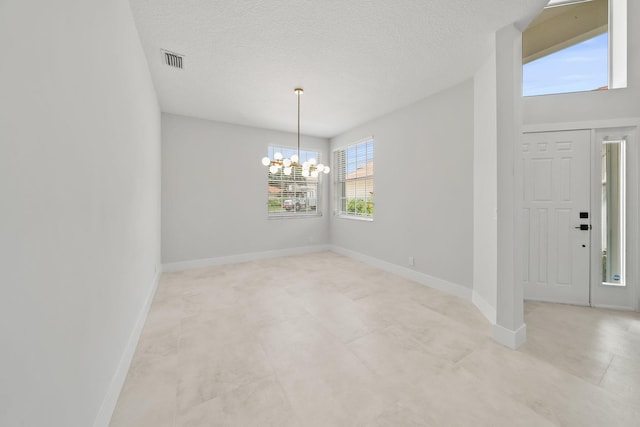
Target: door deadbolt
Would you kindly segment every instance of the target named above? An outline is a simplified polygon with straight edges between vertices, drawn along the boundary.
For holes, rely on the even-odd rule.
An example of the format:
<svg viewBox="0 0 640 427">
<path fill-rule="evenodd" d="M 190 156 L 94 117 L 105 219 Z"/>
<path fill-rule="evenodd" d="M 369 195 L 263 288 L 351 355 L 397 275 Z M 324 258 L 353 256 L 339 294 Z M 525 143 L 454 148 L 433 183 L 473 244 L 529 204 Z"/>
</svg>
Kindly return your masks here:
<svg viewBox="0 0 640 427">
<path fill-rule="evenodd" d="M 579 229 L 583 231 L 587 231 L 591 229 L 591 225 L 589 224 L 579 224 L 581 225 L 574 227 L 577 229 Z"/>
</svg>

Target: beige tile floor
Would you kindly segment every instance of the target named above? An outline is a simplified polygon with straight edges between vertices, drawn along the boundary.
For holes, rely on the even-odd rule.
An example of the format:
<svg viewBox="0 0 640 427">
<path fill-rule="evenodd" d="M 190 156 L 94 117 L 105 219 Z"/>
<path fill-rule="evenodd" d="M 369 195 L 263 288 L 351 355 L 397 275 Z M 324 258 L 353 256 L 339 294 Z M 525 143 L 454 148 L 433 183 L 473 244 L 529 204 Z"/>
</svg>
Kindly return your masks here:
<svg viewBox="0 0 640 427">
<path fill-rule="evenodd" d="M 111 427 L 296 426 L 640 426 L 640 314 L 552 304 L 525 303 L 528 342 L 516 352 L 500 346 L 490 338 L 490 325 L 470 303 L 330 252 L 244 263 L 163 275 L 111 423 Z"/>
</svg>

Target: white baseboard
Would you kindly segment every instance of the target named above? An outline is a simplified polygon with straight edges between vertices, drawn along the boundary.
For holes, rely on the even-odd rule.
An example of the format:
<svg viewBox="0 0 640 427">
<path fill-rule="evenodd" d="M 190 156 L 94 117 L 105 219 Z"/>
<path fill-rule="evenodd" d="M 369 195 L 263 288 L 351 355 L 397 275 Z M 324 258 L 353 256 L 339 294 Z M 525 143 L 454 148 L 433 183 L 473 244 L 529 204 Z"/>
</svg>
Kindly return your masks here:
<svg viewBox="0 0 640 427">
<path fill-rule="evenodd" d="M 625 306 L 610 305 L 592 304 L 591 306 L 595 308 L 608 309 L 624 311 L 635 311 L 633 307 Z"/>
<path fill-rule="evenodd" d="M 165 272 L 172 272 L 193 269 L 203 268 L 228 264 L 238 263 L 285 256 L 290 256 L 324 251 L 329 250 L 329 245 L 315 245 L 311 246 L 307 246 L 260 252 L 256 252 L 234 255 L 212 258 L 192 260 L 188 261 L 172 262 L 163 264 L 162 269 Z"/>
<path fill-rule="evenodd" d="M 473 303 L 485 317 L 490 322 L 495 325 L 497 317 L 496 309 L 487 302 L 475 289 L 472 293 L 472 301 Z"/>
<path fill-rule="evenodd" d="M 129 370 L 130 365 L 149 311 L 158 286 L 162 271 L 156 271 L 145 302 L 138 315 L 137 319 L 119 363 L 114 376 L 109 386 L 106 394 L 94 423 L 94 427 L 108 427 L 119 396 Z"/>
<path fill-rule="evenodd" d="M 354 259 L 416 282 L 421 284 L 450 294 L 466 300 L 471 301 L 472 297 L 472 289 L 438 278 L 404 267 L 347 249 L 337 246 L 331 245 L 327 248 L 334 252 Z"/>
<path fill-rule="evenodd" d="M 497 324 L 494 324 L 493 329 L 493 334 L 494 340 L 503 345 L 514 350 L 518 348 L 525 343 L 526 339 L 526 324 L 522 324 L 517 330 L 511 330 L 503 327 Z"/>
<path fill-rule="evenodd" d="M 565 301 L 561 302 L 555 301 L 551 301 L 548 299 L 525 296 L 523 301 L 541 302 L 553 304 L 560 304 L 578 306 L 585 307 L 589 307 L 592 306 L 588 303 L 581 302 L 577 301 Z"/>
</svg>

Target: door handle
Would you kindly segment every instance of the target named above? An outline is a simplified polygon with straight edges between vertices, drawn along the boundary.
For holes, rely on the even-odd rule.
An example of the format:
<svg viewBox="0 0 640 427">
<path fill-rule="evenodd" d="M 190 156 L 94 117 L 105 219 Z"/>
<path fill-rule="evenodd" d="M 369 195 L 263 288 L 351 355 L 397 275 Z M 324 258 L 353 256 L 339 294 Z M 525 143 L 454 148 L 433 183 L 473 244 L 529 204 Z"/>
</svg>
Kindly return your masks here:
<svg viewBox="0 0 640 427">
<path fill-rule="evenodd" d="M 589 224 L 579 224 L 581 225 L 575 227 L 573 228 L 579 229 L 583 231 L 587 231 L 591 229 L 593 227 Z"/>
</svg>

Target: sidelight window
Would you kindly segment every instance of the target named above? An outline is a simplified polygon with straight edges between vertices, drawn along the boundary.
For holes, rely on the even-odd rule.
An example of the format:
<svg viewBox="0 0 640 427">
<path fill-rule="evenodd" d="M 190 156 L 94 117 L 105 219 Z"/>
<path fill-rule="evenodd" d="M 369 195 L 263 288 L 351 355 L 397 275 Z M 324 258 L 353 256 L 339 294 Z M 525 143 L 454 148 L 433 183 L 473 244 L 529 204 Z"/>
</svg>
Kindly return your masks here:
<svg viewBox="0 0 640 427">
<path fill-rule="evenodd" d="M 625 140 L 619 141 L 603 141 L 602 148 L 602 200 L 601 204 L 602 279 L 604 285 L 625 286 L 625 159 Z"/>
</svg>

